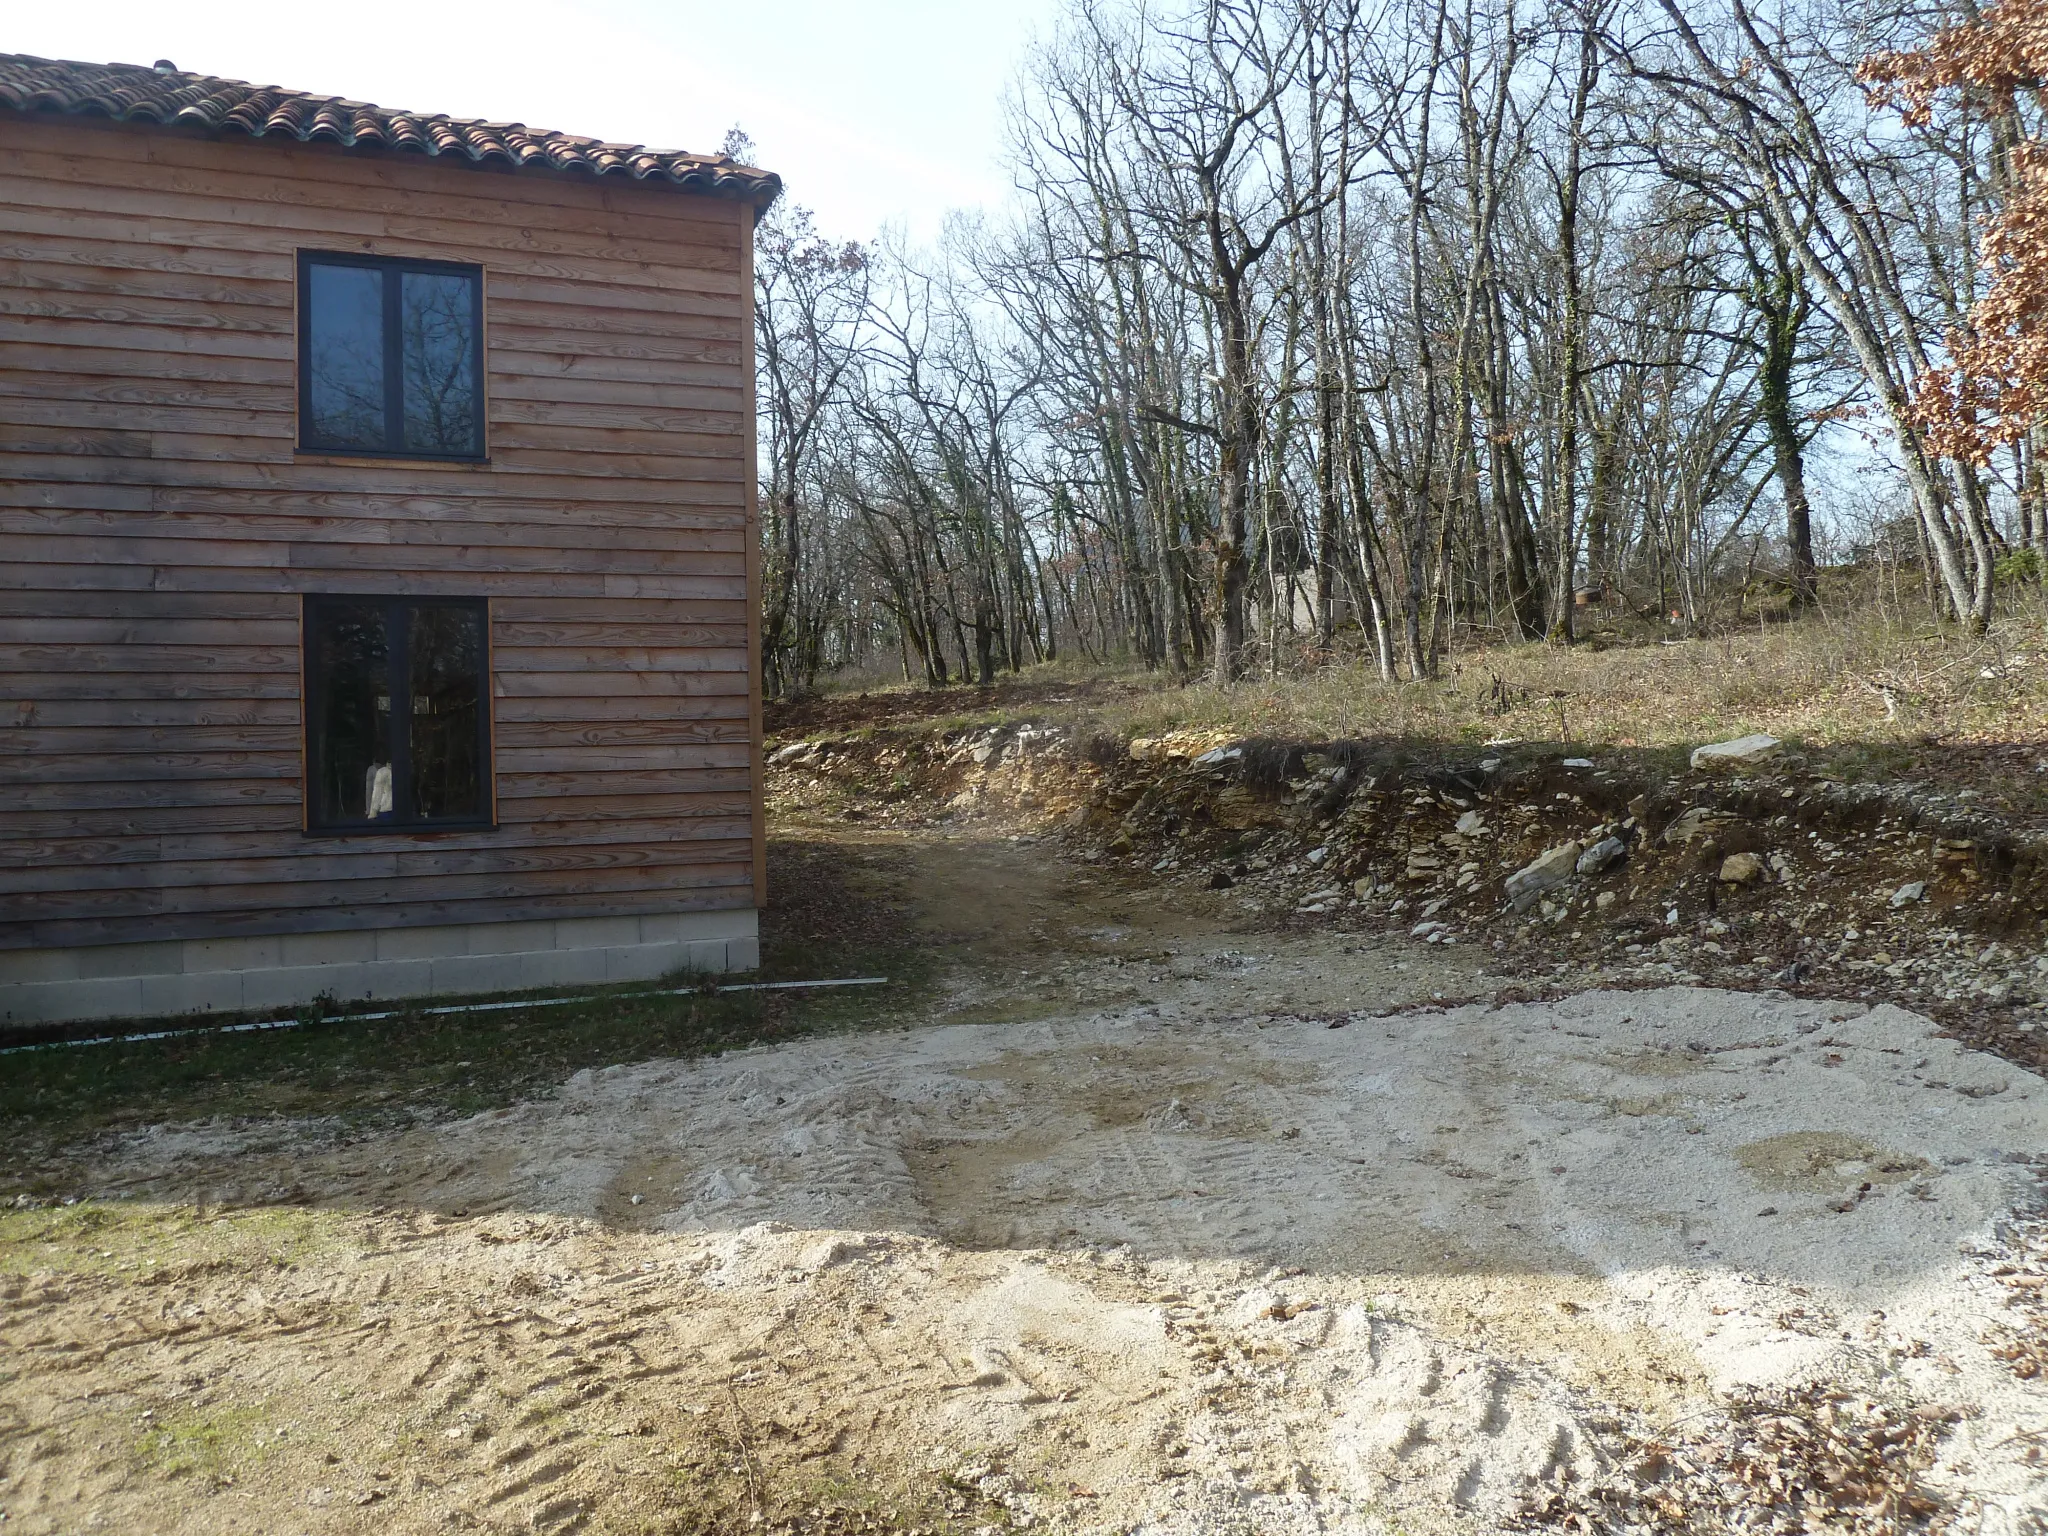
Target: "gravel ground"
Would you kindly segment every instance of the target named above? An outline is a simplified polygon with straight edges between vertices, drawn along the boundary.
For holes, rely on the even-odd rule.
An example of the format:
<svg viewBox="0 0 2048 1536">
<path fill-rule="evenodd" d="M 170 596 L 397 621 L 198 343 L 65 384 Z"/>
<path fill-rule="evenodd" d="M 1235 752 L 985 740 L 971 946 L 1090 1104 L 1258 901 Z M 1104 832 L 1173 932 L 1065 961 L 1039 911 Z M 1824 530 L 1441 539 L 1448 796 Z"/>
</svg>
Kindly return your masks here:
<svg viewBox="0 0 2048 1536">
<path fill-rule="evenodd" d="M 2042 1080 L 1899 1009 L 1678 986 L 1527 1002 L 1431 1002 L 1500 984 L 1475 953 L 1322 933 L 1245 935 L 1191 899 L 1144 899 L 1020 843 L 879 839 L 907 869 L 936 938 L 978 958 L 930 1025 L 577 1074 L 552 1100 L 359 1140 L 319 1122 L 170 1126 L 84 1148 L 73 1173 L 93 1202 L 12 1216 L 0 1287 L 0 1505 L 17 1531 L 936 1530 L 1479 1532 L 1504 1528 L 2048 1530 L 2048 1389 L 2039 1373 L 2048 1242 L 2039 1214 L 2048 1104 Z M 965 893 L 1004 890 L 975 927 Z"/>
</svg>

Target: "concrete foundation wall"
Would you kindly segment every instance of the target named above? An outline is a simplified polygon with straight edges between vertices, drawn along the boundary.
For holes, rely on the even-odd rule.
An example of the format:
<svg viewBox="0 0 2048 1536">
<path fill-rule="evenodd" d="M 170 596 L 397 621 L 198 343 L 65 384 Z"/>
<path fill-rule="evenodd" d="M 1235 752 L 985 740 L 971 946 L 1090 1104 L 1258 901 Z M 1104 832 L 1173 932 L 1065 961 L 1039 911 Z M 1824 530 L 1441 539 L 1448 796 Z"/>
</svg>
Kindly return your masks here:
<svg viewBox="0 0 2048 1536">
<path fill-rule="evenodd" d="M 0 1024 L 18 1024 L 157 1017 L 294 1007 L 327 993 L 342 1001 L 501 992 L 647 981 L 681 970 L 714 973 L 755 969 L 759 960 L 757 912 L 733 911 L 419 927 L 250 938 L 87 946 L 59 949 L 0 950 Z"/>
</svg>

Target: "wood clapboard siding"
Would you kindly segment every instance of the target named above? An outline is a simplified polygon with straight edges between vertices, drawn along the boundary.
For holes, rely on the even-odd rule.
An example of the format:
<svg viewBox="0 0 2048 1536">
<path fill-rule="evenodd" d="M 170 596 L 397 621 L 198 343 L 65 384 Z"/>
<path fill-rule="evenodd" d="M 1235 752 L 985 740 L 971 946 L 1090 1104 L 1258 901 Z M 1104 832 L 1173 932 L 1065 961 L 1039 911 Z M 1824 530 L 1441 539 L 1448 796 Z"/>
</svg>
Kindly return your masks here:
<svg viewBox="0 0 2048 1536">
<path fill-rule="evenodd" d="M 284 142 L 0 112 L 0 704 L 0 948 L 751 907 L 762 901 L 751 374 L 751 212 L 745 205 L 667 188 Z M 309 593 L 490 598 L 498 827 L 488 831 L 324 837 L 304 833 L 300 602 Z M 296 454 L 296 256 L 304 248 L 471 262 L 485 268 L 488 463 L 446 464 Z"/>
</svg>

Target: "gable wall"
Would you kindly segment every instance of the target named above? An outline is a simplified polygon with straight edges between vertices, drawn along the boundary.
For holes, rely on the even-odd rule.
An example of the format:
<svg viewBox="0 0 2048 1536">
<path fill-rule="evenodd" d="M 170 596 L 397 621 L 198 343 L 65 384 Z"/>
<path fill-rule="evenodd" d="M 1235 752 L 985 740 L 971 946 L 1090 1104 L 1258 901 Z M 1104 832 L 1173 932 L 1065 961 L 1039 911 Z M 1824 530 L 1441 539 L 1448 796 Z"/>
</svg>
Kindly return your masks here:
<svg viewBox="0 0 2048 1536">
<path fill-rule="evenodd" d="M 750 221 L 745 204 L 654 187 L 306 145 L 0 112 L 0 949 L 752 908 L 759 904 L 758 699 L 752 680 Z M 309 837 L 302 830 L 301 594 L 481 595 L 492 600 L 497 831 Z M 295 256 L 301 247 L 473 262 L 485 267 L 489 464 L 371 462 L 295 454 Z"/>
</svg>

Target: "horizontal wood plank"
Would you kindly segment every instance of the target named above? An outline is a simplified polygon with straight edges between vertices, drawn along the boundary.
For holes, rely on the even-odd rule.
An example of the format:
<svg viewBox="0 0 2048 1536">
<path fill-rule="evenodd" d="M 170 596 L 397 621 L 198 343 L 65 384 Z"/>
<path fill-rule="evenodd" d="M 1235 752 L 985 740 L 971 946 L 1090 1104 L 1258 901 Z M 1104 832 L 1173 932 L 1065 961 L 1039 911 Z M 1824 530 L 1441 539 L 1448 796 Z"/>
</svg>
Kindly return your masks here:
<svg viewBox="0 0 2048 1536">
<path fill-rule="evenodd" d="M 37 591 L 102 591 L 121 581 L 128 590 L 362 594 L 366 592 L 389 596 L 458 596 L 500 598 L 543 598 L 550 597 L 660 599 L 727 605 L 743 603 L 743 590 L 721 578 L 708 584 L 703 578 L 680 576 L 621 577 L 610 573 L 552 574 L 542 567 L 516 572 L 481 573 L 462 569 L 458 561 L 420 559 L 419 565 L 445 568 L 377 571 L 374 581 L 344 561 L 305 562 L 297 569 L 280 570 L 263 564 L 207 566 L 159 560 L 135 567 L 54 566 L 21 561 L 28 569 L 11 569 L 0 550 L 0 586 L 26 584 Z"/>
<path fill-rule="evenodd" d="M 111 457 L 94 464 L 94 483 L 118 485 L 160 485 L 258 492 L 282 489 L 401 495 L 453 495 L 468 485 L 492 482 L 494 491 L 532 498 L 563 497 L 580 500 L 602 497 L 673 505 L 679 501 L 706 508 L 739 508 L 745 505 L 744 478 L 725 470 L 711 476 L 611 477 L 599 492 L 591 483 L 602 467 L 585 474 L 561 474 L 544 467 L 484 464 L 296 459 L 271 465 L 152 459 L 140 461 Z M 82 473 L 76 455 L 20 452 L 8 455 L 7 472 L 19 481 L 76 482 Z"/>
<path fill-rule="evenodd" d="M 290 233 L 214 226 L 188 220 L 173 231 L 169 221 L 111 215 L 91 220 L 72 211 L 11 210 L 8 224 L 0 227 L 0 259 L 73 260 L 78 264 L 186 274 L 239 275 L 290 283 L 295 252 L 307 244 Z M 598 257 L 571 258 L 524 250 L 490 249 L 441 242 L 425 237 L 384 250 L 381 254 L 486 264 L 492 276 L 509 275 L 546 281 L 595 282 L 627 290 L 644 289 L 662 293 L 693 293 L 739 312 L 743 299 L 736 272 L 696 273 L 686 266 Z"/>
<path fill-rule="evenodd" d="M 255 910 L 303 912 L 325 909 L 367 909 L 404 902 L 458 902 L 502 896 L 504 877 L 493 874 L 426 874 L 347 880 L 288 880 L 265 883 L 198 885 L 72 891 L 59 903 L 45 892 L 0 895 L 0 923 L 33 922 L 41 926 L 69 918 L 228 913 Z M 681 857 L 666 865 L 526 870 L 519 884 L 533 897 L 557 891 L 649 896 L 678 885 L 741 884 L 747 877 L 747 866 L 728 859 L 691 860 Z"/>
<path fill-rule="evenodd" d="M 255 837 L 268 847 L 291 850 L 316 837 L 302 831 L 301 806 L 295 796 L 272 803 L 235 803 L 215 805 L 129 805 L 30 810 L 11 807 L 0 821 L 0 844 L 24 840 L 71 840 L 119 837 L 160 841 L 201 835 Z M 603 824 L 615 825 L 623 836 L 643 835 L 636 829 L 661 825 L 675 818 L 749 816 L 750 794 L 744 787 L 734 790 L 659 795 L 629 794 L 582 796 L 573 800 L 521 799 L 500 805 L 498 828 L 491 832 L 416 834 L 388 841 L 409 845 L 419 838 L 522 836 L 554 838 L 560 830 Z"/>
<path fill-rule="evenodd" d="M 282 518 L 341 518 L 369 524 L 480 523 L 499 527 L 572 525 L 587 531 L 636 528 L 723 529 L 737 536 L 746 525 L 743 507 L 696 507 L 673 500 L 627 500 L 591 494 L 612 488 L 586 485 L 572 498 L 517 495 L 532 482 L 489 481 L 465 495 L 473 481 L 452 481 L 428 494 L 396 495 L 344 490 L 118 485 L 72 477 L 61 480 L 0 482 L 0 508 L 47 511 L 233 517 L 241 513 Z M 298 522 L 277 525 L 296 533 Z M 406 536 L 395 526 L 391 538 Z M 81 522 L 70 527 L 89 531 Z"/>
<path fill-rule="evenodd" d="M 480 226 L 454 227 L 427 214 L 391 215 L 305 208 L 274 210 L 288 216 L 258 222 L 259 208 L 219 201 L 196 207 L 162 195 L 108 193 L 99 188 L 81 189 L 0 174 L 0 197 L 9 207 L 9 224 L 18 236 L 33 235 L 59 240 L 91 240 L 269 252 L 284 259 L 307 247 L 343 248 L 426 259 L 490 264 L 537 275 L 640 272 L 660 286 L 720 294 L 738 294 L 738 247 L 672 245 L 628 236 L 539 229 L 498 230 Z"/>
<path fill-rule="evenodd" d="M 209 199 L 237 204 L 294 202 L 301 209 L 418 217 L 422 193 L 430 185 L 433 211 L 453 228 L 472 224 L 495 230 L 526 227 L 574 231 L 600 226 L 617 235 L 649 239 L 667 247 L 729 249 L 737 244 L 731 205 L 677 189 L 666 197 L 628 202 L 606 196 L 609 183 L 592 183 L 587 194 L 552 200 L 525 174 L 515 182 L 491 176 L 411 178 L 412 183 L 343 172 L 286 139 L 257 147 L 267 156 L 261 167 L 235 155 L 163 157 L 155 144 L 147 155 L 106 153 L 88 158 L 92 185 L 157 196 L 172 195 L 180 207 L 197 207 Z M 81 155 L 93 146 L 72 141 L 17 144 L 10 155 L 10 170 L 19 176 L 74 184 L 79 178 Z"/>
<path fill-rule="evenodd" d="M 23 673 L 0 667 L 0 700 L 46 704 L 52 701 L 239 701 L 254 704 L 281 699 L 298 700 L 301 690 L 297 663 L 289 667 L 275 667 L 264 672 L 205 675 L 171 672 L 119 672 L 109 669 L 58 672 L 45 668 Z"/>
<path fill-rule="evenodd" d="M 321 512 L 295 514 L 233 508 L 231 501 L 212 510 L 62 509 L 0 506 L 0 533 L 68 543 L 84 537 L 217 540 L 233 542 L 317 542 L 322 544 L 395 546 L 413 550 L 486 547 L 590 551 L 592 527 L 566 518 L 559 522 L 523 523 L 482 516 L 456 518 L 345 516 Z M 744 531 L 735 525 L 711 530 L 630 523 L 606 530 L 605 549 L 679 555 L 697 552 L 740 554 L 743 548 Z"/>
<path fill-rule="evenodd" d="M 299 727 L 301 709 L 296 694 L 288 698 L 256 699 L 241 697 L 223 700 L 155 697 L 131 699 L 13 699 L 0 692 L 0 727 L 14 727 L 23 735 L 34 735 L 44 730 L 118 726 L 129 732 L 171 727 L 244 727 L 264 725 Z"/>
<path fill-rule="evenodd" d="M 275 385 L 204 379 L 180 381 L 116 375 L 70 374 L 58 371 L 0 368 L 0 398 L 106 405 L 109 409 L 158 407 L 169 411 L 188 407 L 208 414 L 198 419 L 220 421 L 219 413 L 274 414 L 290 420 L 294 405 Z M 628 412 L 638 407 L 624 404 L 613 408 Z"/>
<path fill-rule="evenodd" d="M 622 671 L 613 666 L 592 666 L 589 670 L 560 672 L 499 670 L 496 681 L 499 698 L 581 699 L 586 698 L 746 697 L 749 691 L 747 671 Z"/>
<path fill-rule="evenodd" d="M 209 861 L 295 861 L 303 858 L 354 855 L 407 858 L 460 850 L 471 859 L 488 859 L 493 850 L 525 850 L 610 845 L 655 846 L 672 840 L 705 841 L 744 839 L 750 834 L 747 807 L 741 800 L 704 797 L 704 806 L 680 799 L 659 816 L 643 809 L 635 817 L 537 823 L 466 834 L 362 835 L 339 839 L 309 835 L 280 838 L 278 831 L 298 828 L 140 831 L 117 829 L 0 839 L 0 869 L 21 872 L 42 870 L 56 877 L 64 866 L 176 863 L 185 866 L 174 878 L 203 878 Z"/>
<path fill-rule="evenodd" d="M 127 567 L 247 567 L 270 572 L 286 569 L 359 572 L 457 572 L 475 577 L 536 572 L 603 575 L 626 558 L 646 572 L 696 583 L 703 590 L 675 595 L 725 596 L 733 580 L 743 577 L 742 556 L 738 550 L 641 547 L 620 554 L 586 539 L 580 549 L 571 541 L 496 546 L 476 540 L 329 543 L 296 539 L 288 530 L 251 528 L 246 538 L 223 537 L 208 529 L 186 537 L 161 524 L 148 536 L 99 535 L 85 527 L 56 536 L 0 530 L 0 559 L 31 567 L 52 556 L 67 562 L 100 561 Z M 26 583 L 28 576 L 17 571 L 16 580 Z"/>
<path fill-rule="evenodd" d="M 737 210 L 731 200 L 659 182 L 643 182 L 535 167 L 515 169 L 496 161 L 472 162 L 458 155 L 431 157 L 408 152 L 362 154 L 328 142 L 301 142 L 278 134 L 259 139 L 160 129 L 156 125 L 91 118 L 56 119 L 15 116 L 9 124 L 10 140 L 29 150 L 38 149 L 82 162 L 113 161 L 170 169 L 212 169 L 241 179 L 386 188 L 414 197 L 474 196 L 498 199 L 524 210 L 527 218 L 547 218 L 557 208 L 569 219 L 587 219 L 592 210 L 618 210 L 651 219 L 733 227 Z"/>
<path fill-rule="evenodd" d="M 354 907 L 280 909 L 274 906 L 222 912 L 178 913 L 157 911 L 115 916 L 0 922 L 0 947 L 59 947 L 132 941 L 139 931 L 153 940 L 254 937 L 279 934 L 542 920 L 570 917 L 604 917 L 748 909 L 759 904 L 751 885 L 751 869 L 697 870 L 688 886 L 632 891 L 551 891 L 533 895 L 501 895 L 479 899 L 384 903 Z"/>
<path fill-rule="evenodd" d="M 42 918 L 52 918 L 77 896 L 124 892 L 144 900 L 157 891 L 205 892 L 205 897 L 179 897 L 191 905 L 242 905 L 235 887 L 277 887 L 315 882 L 333 887 L 374 880 L 386 892 L 394 881 L 416 881 L 419 895 L 433 895 L 431 882 L 450 877 L 537 874 L 547 878 L 588 871 L 593 885 L 606 885 L 626 872 L 685 872 L 701 864 L 730 864 L 749 855 L 748 828 L 742 822 L 736 836 L 726 824 L 722 836 L 672 836 L 651 842 L 501 842 L 473 848 L 444 844 L 391 852 L 320 843 L 262 858 L 162 858 L 116 862 L 106 860 L 0 869 L 0 912 L 13 905 L 17 915 L 40 897 L 50 905 Z M 351 894 L 338 888 L 329 896 L 345 904 Z"/>
</svg>

